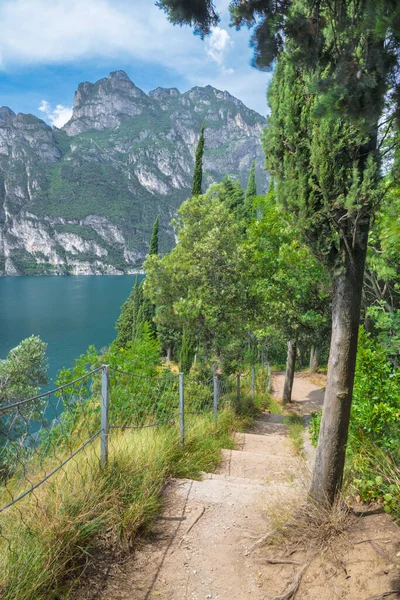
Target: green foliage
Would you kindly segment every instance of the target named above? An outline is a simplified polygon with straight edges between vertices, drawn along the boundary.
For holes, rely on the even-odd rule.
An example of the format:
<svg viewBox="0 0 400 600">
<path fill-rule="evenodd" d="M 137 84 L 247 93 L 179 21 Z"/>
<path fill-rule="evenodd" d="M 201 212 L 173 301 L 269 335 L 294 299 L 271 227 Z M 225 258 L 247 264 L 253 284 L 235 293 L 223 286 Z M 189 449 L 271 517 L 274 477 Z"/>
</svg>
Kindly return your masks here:
<svg viewBox="0 0 400 600">
<path fill-rule="evenodd" d="M 232 432 L 244 422 L 228 409 L 220 414 L 217 428 L 209 416 L 192 417 L 185 445 L 180 444 L 178 427 L 166 425 L 153 430 L 132 433 L 112 431 L 110 435 L 110 463 L 108 468 L 100 469 L 98 459 L 98 446 L 89 446 L 85 454 L 80 454 L 59 473 L 10 513 L 0 539 L 0 559 L 2 566 L 0 582 L 3 600 L 28 600 L 43 598 L 63 597 L 71 581 L 96 560 L 97 551 L 104 549 L 104 536 L 111 537 L 117 546 L 125 548 L 135 543 L 138 535 L 147 533 L 154 518 L 159 514 L 165 481 L 172 477 L 198 478 L 203 471 L 212 471 L 221 460 L 221 448 L 234 447 Z"/>
<path fill-rule="evenodd" d="M 311 418 L 309 426 L 309 431 L 311 440 L 314 447 L 317 447 L 320 428 L 322 415 L 322 411 L 311 412 Z"/>
<path fill-rule="evenodd" d="M 194 355 L 194 341 L 189 331 L 185 327 L 183 331 L 180 354 L 180 371 L 184 373 L 189 373 L 193 363 Z"/>
<path fill-rule="evenodd" d="M 245 202 L 245 195 L 240 182 L 227 175 L 222 181 L 224 188 L 222 188 L 220 198 L 224 202 L 231 212 L 236 218 L 238 222 L 245 220 L 247 216 Z"/>
<path fill-rule="evenodd" d="M 64 386 L 87 373 L 88 369 L 94 369 L 105 363 L 111 367 L 110 380 L 110 422 L 119 425 L 130 424 L 143 425 L 147 415 L 156 408 L 162 414 L 163 407 L 168 407 L 169 394 L 154 396 L 154 378 L 159 374 L 160 364 L 160 346 L 151 334 L 148 324 L 145 323 L 140 335 L 123 347 L 114 342 L 104 354 L 98 354 L 94 346 L 90 346 L 85 354 L 76 359 L 72 368 L 62 369 L 57 376 L 56 381 L 57 386 Z M 92 387 L 79 389 L 79 397 L 72 404 L 69 397 L 74 394 L 74 388 L 67 387 L 62 398 L 66 398 L 60 424 L 53 427 L 50 433 L 43 436 L 42 443 L 49 453 L 56 446 L 64 445 L 70 448 L 71 438 L 83 439 L 85 434 L 95 431 L 100 426 L 100 402 L 101 386 L 100 375 L 94 378 Z M 139 375 L 138 379 L 118 372 Z M 135 406 L 132 405 L 132 398 L 135 398 Z"/>
<path fill-rule="evenodd" d="M 136 275 L 135 283 L 129 297 L 122 306 L 121 311 L 116 324 L 117 334 L 116 342 L 119 347 L 126 347 L 129 342 L 133 342 L 135 340 L 137 333 L 139 312 L 140 308 L 143 303 L 143 289 L 141 284 L 139 284 L 139 277 Z"/>
<path fill-rule="evenodd" d="M 400 439 L 399 429 L 400 409 L 400 373 L 387 358 L 386 352 L 372 337 L 361 330 L 354 387 L 352 412 L 346 469 L 348 479 L 352 486 L 352 490 L 365 501 L 377 500 L 383 502 L 386 510 L 400 516 L 400 487 L 399 483 Z M 313 413 L 310 425 L 310 432 L 313 445 L 317 444 L 322 412 Z"/>
<path fill-rule="evenodd" d="M 243 228 L 226 203 L 227 191 L 224 183 L 211 187 L 206 194 L 194 197 L 183 204 L 179 211 L 179 219 L 176 225 L 178 244 L 170 254 L 163 257 L 150 256 L 146 261 L 146 292 L 157 307 L 156 322 L 166 326 L 187 328 L 198 341 L 199 345 L 207 349 L 209 357 L 213 352 L 219 357 L 232 340 L 245 334 L 245 330 L 253 310 L 251 281 L 248 277 L 248 259 L 243 243 Z"/>
<path fill-rule="evenodd" d="M 286 344 L 287 338 L 293 336 L 306 344 L 327 345 L 329 338 L 329 283 L 324 270 L 297 237 L 289 217 L 277 207 L 273 188 L 266 198 L 256 196 L 250 203 L 251 210 L 246 212 L 244 194 L 239 182 L 226 177 L 222 183 L 213 187 L 204 195 L 190 199 L 180 208 L 180 218 L 176 224 L 178 245 L 170 254 L 163 257 L 148 257 L 145 267 L 147 274 L 145 285 L 146 293 L 157 307 L 155 320 L 158 326 L 171 331 L 171 339 L 177 339 L 177 330 L 186 328 L 198 342 L 198 349 L 207 349 L 208 357 L 214 354 L 217 362 L 228 372 L 238 371 L 245 362 L 252 362 L 260 340 L 269 337 L 269 346 Z"/>
<path fill-rule="evenodd" d="M 350 441 L 350 448 L 357 450 L 367 440 L 400 459 L 399 448 L 399 432 L 398 425 L 400 417 L 400 370 L 395 368 L 387 358 L 386 351 L 361 328 L 353 395 L 352 416 L 350 423 L 351 436 Z M 313 414 L 310 430 L 313 442 L 316 446 L 320 422 L 320 412 Z"/>
<path fill-rule="evenodd" d="M 41 340 L 39 336 L 30 336 L 22 341 L 19 345 L 11 350 L 5 359 L 0 361 L 0 405 L 5 404 L 35 396 L 41 387 L 47 384 L 47 374 L 48 364 L 46 354 L 47 344 Z"/>
<path fill-rule="evenodd" d="M 46 259 L 38 262 L 36 256 L 28 252 L 24 249 L 15 249 L 11 252 L 10 257 L 19 274 L 24 275 L 35 276 L 52 274 L 54 271 L 54 265 L 50 264 Z"/>
<path fill-rule="evenodd" d="M 386 197 L 377 214 L 370 234 L 364 283 L 365 308 L 368 327 L 388 354 L 393 363 L 398 367 L 400 363 L 400 231 L 398 215 L 400 211 L 400 190 L 397 184 L 394 184 L 390 193 Z"/>
<path fill-rule="evenodd" d="M 322 346 L 329 342 L 330 316 L 330 286 L 326 271 L 312 255 L 308 248 L 299 240 L 291 218 L 276 203 L 274 187 L 265 196 L 254 198 L 254 207 L 261 214 L 260 218 L 253 218 L 246 231 L 246 243 L 251 250 L 251 259 L 248 266 L 260 309 L 260 326 L 258 332 L 259 337 L 267 336 L 271 353 L 270 360 L 280 360 L 280 348 L 285 347 L 288 339 L 294 339 L 308 346 L 317 343 Z"/>
<path fill-rule="evenodd" d="M 19 345 L 11 350 L 5 359 L 0 361 L 0 407 L 33 397 L 38 394 L 40 388 L 48 383 L 47 375 L 48 365 L 46 354 L 47 345 L 37 336 L 31 336 L 22 341 Z M 13 473 L 18 465 L 18 460 L 23 459 L 24 453 L 28 452 L 28 448 L 21 448 L 19 437 L 25 432 L 26 422 L 37 417 L 41 407 L 41 402 L 25 404 L 12 413 L 6 412 L 0 416 L 0 446 L 2 450 L 0 458 L 0 480 L 7 478 Z M 12 426 L 10 428 L 10 413 Z"/>
<path fill-rule="evenodd" d="M 157 255 L 159 252 L 159 243 L 158 239 L 159 229 L 159 215 L 157 215 L 154 225 L 152 235 L 150 241 L 149 251 L 149 255 Z"/>
<path fill-rule="evenodd" d="M 303 435 L 304 431 L 304 421 L 302 417 L 298 415 L 293 414 L 288 416 L 284 420 L 288 427 L 289 437 L 292 443 L 297 454 L 301 455 L 303 451 L 304 441 Z"/>
<path fill-rule="evenodd" d="M 192 196 L 201 195 L 202 191 L 203 164 L 204 144 L 204 137 L 205 123 L 203 123 L 201 127 L 199 140 L 197 146 L 195 156 L 195 164 L 193 180 L 192 187 Z"/>
<path fill-rule="evenodd" d="M 378 344 L 361 330 L 360 337 L 360 344 L 357 359 L 357 365 L 353 396 L 352 418 L 350 426 L 354 440 L 366 438 L 384 450 L 395 456 L 400 460 L 399 443 L 400 395 L 400 370 L 395 368 L 387 359 L 386 353 Z"/>
<path fill-rule="evenodd" d="M 248 201 L 253 198 L 257 195 L 257 191 L 255 175 L 255 161 L 253 161 L 251 165 L 251 167 L 248 182 L 245 197 L 247 202 Z"/>
</svg>

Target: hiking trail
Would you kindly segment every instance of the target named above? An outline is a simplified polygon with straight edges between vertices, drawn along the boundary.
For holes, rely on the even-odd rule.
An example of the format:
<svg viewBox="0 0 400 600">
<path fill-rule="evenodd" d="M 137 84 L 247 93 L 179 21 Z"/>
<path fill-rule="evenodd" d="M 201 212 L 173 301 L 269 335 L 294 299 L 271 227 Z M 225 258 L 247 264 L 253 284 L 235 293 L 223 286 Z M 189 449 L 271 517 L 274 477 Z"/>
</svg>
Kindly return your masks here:
<svg viewBox="0 0 400 600">
<path fill-rule="evenodd" d="M 216 473 L 205 473 L 200 481 L 183 479 L 170 482 L 166 487 L 162 515 L 155 521 L 150 539 L 140 544 L 139 548 L 124 564 L 108 570 L 101 585 L 82 591 L 78 597 L 83 600 L 148 600 L 156 598 L 168 600 L 241 600 L 249 598 L 256 600 L 277 597 L 290 586 L 299 569 L 296 565 L 266 563 L 266 556 L 277 556 L 277 550 L 263 547 L 246 554 L 257 538 L 274 528 L 282 507 L 298 507 L 306 496 L 310 473 L 309 461 L 295 453 L 283 415 L 263 414 L 255 421 L 251 433 L 236 433 L 237 445 L 236 450 L 223 450 L 223 460 Z M 336 600 L 340 598 L 350 600 L 370 599 L 389 590 L 399 588 L 398 567 L 400 552 L 400 531 L 387 515 L 375 515 L 357 520 L 357 530 L 348 534 L 349 539 L 338 541 L 332 556 L 328 553 L 316 557 L 302 577 L 295 600 Z M 322 406 L 324 389 L 317 386 L 304 374 L 296 374 L 294 381 L 292 411 L 305 417 Z M 284 373 L 274 373 L 272 381 L 272 390 L 278 399 L 282 395 Z M 306 557 L 294 553 L 290 558 L 298 564 Z M 305 443 L 305 454 L 312 459 L 311 444 Z"/>
</svg>

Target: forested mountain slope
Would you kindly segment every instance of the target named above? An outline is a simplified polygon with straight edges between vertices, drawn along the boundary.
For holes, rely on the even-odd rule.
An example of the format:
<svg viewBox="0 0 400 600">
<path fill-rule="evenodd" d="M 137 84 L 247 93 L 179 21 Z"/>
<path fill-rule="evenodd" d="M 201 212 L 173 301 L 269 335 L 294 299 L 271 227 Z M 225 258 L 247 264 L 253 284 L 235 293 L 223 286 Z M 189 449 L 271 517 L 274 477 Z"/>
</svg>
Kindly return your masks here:
<svg viewBox="0 0 400 600">
<path fill-rule="evenodd" d="M 267 176 L 263 171 L 263 154 L 259 139 L 266 120 L 228 93 L 210 87 L 196 87 L 183 94 L 176 89 L 158 88 L 146 94 L 136 86 L 123 71 L 117 71 L 95 83 L 81 82 L 75 95 L 72 119 L 61 130 L 49 127 L 45 122 L 31 115 L 17 114 L 6 107 L 0 108 L 0 274 L 123 273 L 140 267 L 148 250 L 148 241 L 156 215 L 160 214 L 160 250 L 167 251 L 175 244 L 170 222 L 180 205 L 190 194 L 195 150 L 201 125 L 205 121 L 204 187 L 228 174 L 236 175 L 244 184 L 247 179 L 252 160 L 256 160 L 256 172 L 260 191 L 266 188 Z"/>
</svg>

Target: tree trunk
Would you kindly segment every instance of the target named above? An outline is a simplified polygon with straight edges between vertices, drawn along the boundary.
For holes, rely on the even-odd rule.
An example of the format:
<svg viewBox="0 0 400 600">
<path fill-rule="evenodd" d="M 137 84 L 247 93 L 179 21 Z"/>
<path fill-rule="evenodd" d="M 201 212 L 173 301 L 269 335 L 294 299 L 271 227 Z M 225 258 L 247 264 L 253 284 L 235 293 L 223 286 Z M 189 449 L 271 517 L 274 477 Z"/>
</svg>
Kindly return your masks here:
<svg viewBox="0 0 400 600">
<path fill-rule="evenodd" d="M 285 378 L 283 395 L 282 400 L 284 404 L 291 402 L 293 384 L 295 368 L 296 354 L 296 341 L 289 341 L 288 346 L 287 361 Z"/>
<path fill-rule="evenodd" d="M 367 245 L 369 223 L 366 218 L 360 225 L 355 239 L 347 238 L 347 251 L 342 250 L 342 268 L 336 271 L 333 278 L 332 321 L 332 332 L 328 368 L 328 377 L 316 458 L 309 495 L 319 503 L 332 505 L 342 484 L 354 381 L 364 269 Z"/>
<path fill-rule="evenodd" d="M 313 345 L 311 346 L 310 357 L 310 372 L 314 374 L 317 370 L 319 366 L 319 351 L 317 347 Z"/>
<path fill-rule="evenodd" d="M 171 346 L 168 346 L 167 349 L 167 354 L 166 361 L 168 365 L 171 360 L 172 352 Z"/>
<path fill-rule="evenodd" d="M 300 367 L 303 367 L 304 365 L 304 353 L 305 355 L 304 348 L 304 344 L 302 343 L 298 343 L 298 360 Z"/>
</svg>

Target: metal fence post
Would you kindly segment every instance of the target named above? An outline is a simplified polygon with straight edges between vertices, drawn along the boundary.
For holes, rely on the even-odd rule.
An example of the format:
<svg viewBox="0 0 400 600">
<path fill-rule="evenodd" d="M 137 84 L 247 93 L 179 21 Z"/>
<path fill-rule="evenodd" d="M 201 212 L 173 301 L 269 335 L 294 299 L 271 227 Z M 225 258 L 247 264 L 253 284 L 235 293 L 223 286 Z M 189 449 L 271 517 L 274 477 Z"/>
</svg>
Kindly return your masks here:
<svg viewBox="0 0 400 600">
<path fill-rule="evenodd" d="M 184 373 L 179 373 L 179 405 L 180 427 L 180 439 L 183 446 L 185 439 L 184 416 Z"/>
<path fill-rule="evenodd" d="M 219 385 L 218 375 L 213 376 L 213 392 L 214 390 L 213 399 L 214 419 L 214 423 L 217 424 L 218 410 L 218 399 Z"/>
<path fill-rule="evenodd" d="M 237 374 L 237 399 L 238 409 L 240 409 L 240 389 L 241 383 L 240 378 L 240 374 L 241 373 Z"/>
<path fill-rule="evenodd" d="M 101 420 L 101 441 L 100 464 L 103 468 L 108 463 L 108 448 L 109 426 L 109 420 L 108 416 L 109 410 L 109 376 L 110 370 L 108 365 L 103 365 L 102 372 L 102 389 Z"/>
<path fill-rule="evenodd" d="M 252 366 L 251 371 L 251 387 L 252 401 L 254 405 L 255 397 L 255 368 L 256 367 Z"/>
</svg>

